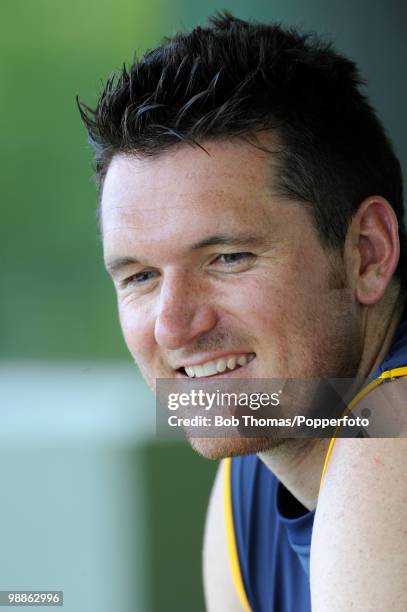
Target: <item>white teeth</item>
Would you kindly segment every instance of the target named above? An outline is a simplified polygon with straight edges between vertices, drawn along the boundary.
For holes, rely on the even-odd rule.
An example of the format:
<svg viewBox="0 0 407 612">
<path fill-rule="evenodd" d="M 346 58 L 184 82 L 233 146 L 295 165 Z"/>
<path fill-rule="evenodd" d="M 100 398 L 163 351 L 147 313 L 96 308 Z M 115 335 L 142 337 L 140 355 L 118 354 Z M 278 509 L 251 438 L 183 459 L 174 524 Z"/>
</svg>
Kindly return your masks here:
<svg viewBox="0 0 407 612">
<path fill-rule="evenodd" d="M 226 366 L 226 361 L 223 359 L 221 359 L 216 362 L 217 371 L 220 373 L 224 372 L 226 370 L 227 364 Z"/>
<path fill-rule="evenodd" d="M 185 372 L 190 377 L 205 377 L 224 372 L 226 369 L 233 370 L 238 366 L 236 365 L 244 366 L 254 358 L 253 354 L 249 355 L 243 355 L 237 356 L 233 355 L 226 359 L 221 359 L 214 361 L 210 361 L 200 365 L 194 366 L 185 366 Z"/>
<path fill-rule="evenodd" d="M 236 366 L 237 360 L 235 356 L 233 356 L 227 360 L 227 367 L 230 369 L 234 369 Z"/>
<path fill-rule="evenodd" d="M 208 362 L 203 365 L 204 376 L 209 376 L 217 373 L 217 371 L 216 362 L 212 361 L 210 362 Z"/>
<path fill-rule="evenodd" d="M 196 377 L 199 377 L 204 376 L 204 369 L 202 365 L 197 365 L 199 366 L 193 366 L 194 373 Z"/>
</svg>

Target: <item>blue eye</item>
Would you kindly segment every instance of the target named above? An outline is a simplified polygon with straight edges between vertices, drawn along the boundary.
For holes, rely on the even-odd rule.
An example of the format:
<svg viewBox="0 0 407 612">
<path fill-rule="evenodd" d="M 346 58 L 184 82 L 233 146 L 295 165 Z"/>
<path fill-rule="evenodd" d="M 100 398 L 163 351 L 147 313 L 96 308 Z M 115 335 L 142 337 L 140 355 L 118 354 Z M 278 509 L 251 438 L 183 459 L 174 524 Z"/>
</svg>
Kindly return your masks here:
<svg viewBox="0 0 407 612">
<path fill-rule="evenodd" d="M 231 265 L 238 264 L 251 258 L 255 256 L 251 253 L 245 252 L 238 252 L 234 253 L 230 253 L 222 254 L 217 257 L 217 261 L 223 258 L 223 262 L 227 265 Z"/>
<path fill-rule="evenodd" d="M 122 285 L 126 287 L 132 284 L 137 285 L 143 284 L 151 279 L 151 275 L 156 274 L 156 272 L 152 271 L 144 271 L 135 274 L 125 279 L 124 280 Z"/>
</svg>

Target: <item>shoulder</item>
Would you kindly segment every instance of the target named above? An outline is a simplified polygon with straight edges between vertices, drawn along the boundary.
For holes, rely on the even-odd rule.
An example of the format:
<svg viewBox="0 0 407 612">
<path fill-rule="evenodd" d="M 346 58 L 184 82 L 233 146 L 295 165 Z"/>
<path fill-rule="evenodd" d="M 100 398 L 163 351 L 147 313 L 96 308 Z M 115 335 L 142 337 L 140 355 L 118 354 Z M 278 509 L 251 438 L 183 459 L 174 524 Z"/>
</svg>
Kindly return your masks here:
<svg viewBox="0 0 407 612">
<path fill-rule="evenodd" d="M 318 509 L 322 508 L 325 504 L 331 505 L 332 500 L 345 505 L 349 508 L 351 503 L 357 503 L 358 508 L 382 498 L 379 508 L 388 509 L 394 505 L 397 497 L 407 493 L 406 486 L 407 438 L 344 438 L 336 440 L 325 478 L 318 501 Z M 353 502 L 353 496 L 357 493 L 357 501 Z M 391 493 L 388 499 L 384 498 Z"/>
<path fill-rule="evenodd" d="M 315 519 L 311 556 L 311 588 L 314 611 L 329 609 L 333 612 L 345 609 L 357 609 L 361 612 L 377 609 L 391 609 L 396 612 L 407 610 L 407 598 L 404 587 L 407 562 L 406 539 L 407 507 L 407 479 L 405 467 L 407 463 L 407 440 L 403 438 L 338 439 L 335 444 L 319 498 Z M 386 399 L 396 394 L 391 401 L 397 404 L 405 398 L 406 384 L 400 380 L 397 385 L 398 391 L 394 387 L 386 392 Z M 382 398 L 378 405 L 382 405 Z"/>
</svg>

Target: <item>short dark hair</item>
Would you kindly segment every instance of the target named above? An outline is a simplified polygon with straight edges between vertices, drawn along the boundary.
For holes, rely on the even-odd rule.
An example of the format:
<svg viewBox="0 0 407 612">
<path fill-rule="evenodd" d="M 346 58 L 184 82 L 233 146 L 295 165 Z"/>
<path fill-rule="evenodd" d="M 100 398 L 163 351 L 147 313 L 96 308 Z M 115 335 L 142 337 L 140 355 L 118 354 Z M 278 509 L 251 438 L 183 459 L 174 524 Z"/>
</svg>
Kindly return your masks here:
<svg viewBox="0 0 407 612">
<path fill-rule="evenodd" d="M 205 140 L 240 138 L 250 138 L 262 131 L 274 131 L 282 145 L 277 155 L 278 183 L 275 187 L 281 196 L 303 202 L 309 207 L 321 242 L 325 247 L 342 248 L 349 223 L 362 201 L 369 195 L 380 195 L 389 201 L 398 219 L 401 253 L 397 274 L 403 285 L 407 285 L 406 246 L 407 241 L 403 217 L 403 185 L 400 165 L 382 124 L 362 91 L 363 82 L 355 63 L 333 49 L 332 43 L 323 41 L 314 33 L 304 33 L 277 23 L 267 24 L 243 21 L 224 11 L 211 18 L 209 28 L 197 27 L 190 32 L 177 34 L 133 63 L 129 69 L 124 66 L 120 74 L 109 78 L 94 110 L 78 101 L 79 110 L 94 149 L 96 174 L 99 192 L 113 155 L 121 152 L 147 156 L 155 156 L 182 142 L 201 147 Z"/>
</svg>

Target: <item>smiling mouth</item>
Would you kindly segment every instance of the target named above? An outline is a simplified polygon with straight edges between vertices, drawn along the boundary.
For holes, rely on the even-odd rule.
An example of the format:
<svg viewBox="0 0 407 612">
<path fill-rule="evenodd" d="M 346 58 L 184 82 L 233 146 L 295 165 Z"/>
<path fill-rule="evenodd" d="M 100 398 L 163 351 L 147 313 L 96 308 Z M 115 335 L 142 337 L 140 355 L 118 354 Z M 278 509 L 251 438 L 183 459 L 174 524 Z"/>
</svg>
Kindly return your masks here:
<svg viewBox="0 0 407 612">
<path fill-rule="evenodd" d="M 223 377 L 235 371 L 243 368 L 251 362 L 256 356 L 254 352 L 250 354 L 245 354 L 231 355 L 226 358 L 222 358 L 204 363 L 196 366 L 188 366 L 179 368 L 175 371 L 183 376 L 189 378 L 206 378 Z"/>
</svg>

